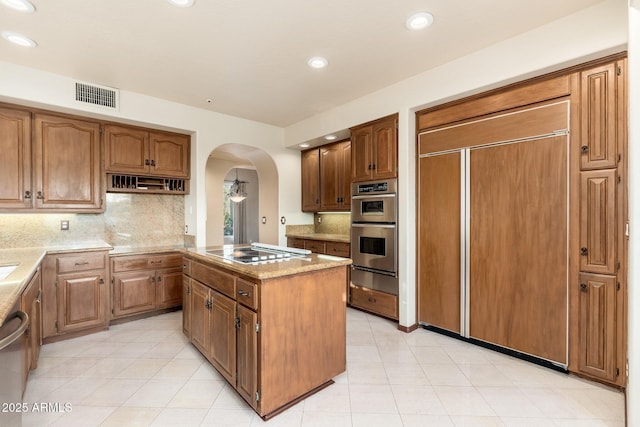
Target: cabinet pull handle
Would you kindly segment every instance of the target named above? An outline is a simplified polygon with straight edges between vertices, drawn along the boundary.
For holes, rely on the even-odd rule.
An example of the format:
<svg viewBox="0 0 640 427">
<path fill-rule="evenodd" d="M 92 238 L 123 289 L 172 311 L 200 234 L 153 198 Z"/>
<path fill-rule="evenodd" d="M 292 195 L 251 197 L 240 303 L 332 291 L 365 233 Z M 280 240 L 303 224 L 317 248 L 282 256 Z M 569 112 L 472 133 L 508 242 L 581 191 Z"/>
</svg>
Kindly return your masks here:
<svg viewBox="0 0 640 427">
<path fill-rule="evenodd" d="M 157 278 L 157 282 L 161 282 L 162 278 L 163 277 L 159 276 Z"/>
<path fill-rule="evenodd" d="M 369 297 L 368 300 L 369 302 L 374 303 L 376 302 L 376 299 L 371 297 Z"/>
<path fill-rule="evenodd" d="M 145 159 L 145 165 L 148 166 L 150 165 L 150 163 L 149 159 Z"/>
<path fill-rule="evenodd" d="M 377 169 L 376 168 L 376 164 L 373 164 L 372 167 L 373 170 Z"/>
<path fill-rule="evenodd" d="M 372 169 L 372 165 L 370 163 L 368 166 L 368 170 L 371 170 Z"/>
<path fill-rule="evenodd" d="M 150 264 L 162 264 L 162 260 L 157 260 L 159 261 L 150 261 Z M 183 267 L 186 268 L 186 266 Z"/>
<path fill-rule="evenodd" d="M 80 266 L 87 265 L 90 263 L 87 261 L 83 262 L 79 262 L 81 263 L 76 262 L 74 265 L 76 266 Z"/>
<path fill-rule="evenodd" d="M 24 198 L 27 199 L 31 199 L 32 197 L 31 192 L 29 191 L 25 191 L 25 193 Z"/>
<path fill-rule="evenodd" d="M 41 200 L 45 198 L 44 197 L 42 191 L 38 191 L 37 194 L 36 198 Z"/>
<path fill-rule="evenodd" d="M 249 292 L 244 292 L 246 291 L 239 290 L 238 293 L 240 296 L 247 297 L 251 296 Z"/>
<path fill-rule="evenodd" d="M 101 283 L 101 285 L 105 283 L 103 278 L 100 278 L 99 283 L 100 285 Z"/>
<path fill-rule="evenodd" d="M 590 148 L 586 145 L 582 145 L 581 148 L 581 153 L 585 154 L 588 153 L 589 149 Z"/>
<path fill-rule="evenodd" d="M 587 284 L 585 283 L 581 283 L 580 286 L 580 290 L 584 292 L 588 291 L 587 290 Z"/>
<path fill-rule="evenodd" d="M 154 276 L 151 277 L 151 282 L 154 283 L 156 282 L 156 277 Z"/>
<path fill-rule="evenodd" d="M 187 295 L 191 294 L 190 293 L 190 289 L 191 288 L 187 287 L 186 290 Z"/>
<path fill-rule="evenodd" d="M 588 255 L 588 249 L 586 247 L 582 247 L 580 250 L 581 255 L 584 256 Z"/>
<path fill-rule="evenodd" d="M 154 166 L 155 168 L 156 164 L 154 159 L 153 158 L 151 161 L 151 166 Z"/>
</svg>

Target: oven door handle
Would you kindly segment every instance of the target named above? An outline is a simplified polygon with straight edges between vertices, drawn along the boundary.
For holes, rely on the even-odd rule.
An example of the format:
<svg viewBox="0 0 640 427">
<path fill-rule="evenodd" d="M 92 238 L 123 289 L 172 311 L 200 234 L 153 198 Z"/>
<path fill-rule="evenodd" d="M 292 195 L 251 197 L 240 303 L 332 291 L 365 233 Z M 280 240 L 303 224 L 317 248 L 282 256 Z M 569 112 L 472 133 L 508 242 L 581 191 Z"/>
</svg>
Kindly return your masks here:
<svg viewBox="0 0 640 427">
<path fill-rule="evenodd" d="M 385 194 L 376 194 L 356 195 L 352 195 L 351 200 L 357 199 L 366 199 L 387 198 L 395 198 L 397 194 L 393 193 L 389 193 Z"/>
<path fill-rule="evenodd" d="M 386 275 L 386 276 L 397 277 L 397 273 L 395 272 L 388 271 L 384 270 L 380 270 L 366 267 L 356 265 L 352 265 L 352 269 L 355 270 L 359 270 L 372 273 Z"/>
<path fill-rule="evenodd" d="M 395 224 L 372 223 L 371 223 L 352 223 L 351 225 L 352 227 L 363 228 L 385 228 L 390 229 L 397 228 Z"/>
</svg>

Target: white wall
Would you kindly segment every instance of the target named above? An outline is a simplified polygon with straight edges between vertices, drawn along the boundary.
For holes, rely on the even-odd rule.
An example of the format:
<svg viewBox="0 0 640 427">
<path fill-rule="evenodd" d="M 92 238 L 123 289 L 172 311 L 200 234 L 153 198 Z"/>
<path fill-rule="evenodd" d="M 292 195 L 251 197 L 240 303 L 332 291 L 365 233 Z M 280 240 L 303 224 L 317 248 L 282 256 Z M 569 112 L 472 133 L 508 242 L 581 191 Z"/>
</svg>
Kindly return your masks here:
<svg viewBox="0 0 640 427">
<path fill-rule="evenodd" d="M 258 147 L 270 154 L 278 170 L 278 193 L 288 195 L 268 202 L 277 205 L 277 214 L 270 215 L 272 231 L 267 234 L 272 241 L 285 242 L 284 227 L 277 222 L 280 216 L 297 219 L 301 218 L 306 222 L 310 222 L 306 215 L 300 213 L 300 152 L 284 148 L 283 142 L 283 129 L 276 127 L 125 91 L 120 92 L 120 111 L 111 111 L 78 103 L 74 99 L 74 79 L 0 61 L 0 101 L 81 115 L 158 128 L 192 133 L 191 178 L 191 194 L 185 197 L 185 223 L 191 235 L 196 235 L 196 245 L 203 246 L 206 241 L 206 222 L 205 167 L 209 154 L 219 145 L 232 143 Z"/>
<path fill-rule="evenodd" d="M 324 113 L 285 128 L 285 145 L 290 146 L 390 114 L 399 112 L 399 216 L 400 325 L 409 326 L 416 323 L 415 264 L 416 243 L 415 210 L 415 111 L 423 108 L 466 96 L 603 56 L 624 50 L 627 42 L 627 0 L 609 0 L 564 18 L 415 76 Z"/>
<path fill-rule="evenodd" d="M 627 394 L 627 425 L 631 427 L 640 426 L 640 360 L 640 288 L 640 266 L 638 262 L 640 258 L 640 240 L 638 231 L 640 222 L 640 160 L 640 0 L 629 0 L 629 36 L 628 59 L 629 90 L 629 217 L 630 223 L 628 289 L 628 349 L 629 371 Z"/>
</svg>

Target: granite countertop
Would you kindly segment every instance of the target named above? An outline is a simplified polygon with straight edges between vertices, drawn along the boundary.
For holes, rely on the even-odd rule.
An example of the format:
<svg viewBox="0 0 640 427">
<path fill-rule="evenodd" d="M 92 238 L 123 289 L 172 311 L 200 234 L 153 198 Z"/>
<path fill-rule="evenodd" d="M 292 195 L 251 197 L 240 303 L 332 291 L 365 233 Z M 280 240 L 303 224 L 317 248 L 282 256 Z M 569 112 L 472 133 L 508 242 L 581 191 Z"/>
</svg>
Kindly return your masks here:
<svg viewBox="0 0 640 427">
<path fill-rule="evenodd" d="M 288 232 L 285 237 L 292 238 L 300 238 L 312 240 L 328 241 L 346 243 L 350 243 L 350 235 L 346 234 L 317 233 L 304 233 Z"/>
<path fill-rule="evenodd" d="M 80 242 L 59 247 L 21 248 L 4 249 L 0 250 L 0 266 L 17 265 L 16 269 L 4 279 L 0 281 L 0 324 L 3 323 L 18 300 L 29 281 L 37 270 L 46 254 L 58 254 L 79 251 L 89 251 L 110 250 L 111 246 L 101 241 L 92 241 L 90 242 Z"/>
<path fill-rule="evenodd" d="M 222 247 L 195 248 L 187 248 L 184 253 L 197 260 L 200 260 L 212 265 L 217 266 L 260 280 L 269 279 L 297 274 L 307 272 L 348 265 L 352 263 L 351 259 L 319 254 L 309 254 L 302 258 L 292 258 L 287 261 L 275 262 L 264 264 L 250 265 L 252 264 L 243 264 L 207 254 L 206 250 L 219 249 Z"/>
<path fill-rule="evenodd" d="M 110 252 L 110 256 L 115 256 L 138 255 L 161 253 L 172 252 L 179 252 L 183 253 L 187 247 L 184 245 L 163 245 L 159 246 L 114 246 Z"/>
</svg>

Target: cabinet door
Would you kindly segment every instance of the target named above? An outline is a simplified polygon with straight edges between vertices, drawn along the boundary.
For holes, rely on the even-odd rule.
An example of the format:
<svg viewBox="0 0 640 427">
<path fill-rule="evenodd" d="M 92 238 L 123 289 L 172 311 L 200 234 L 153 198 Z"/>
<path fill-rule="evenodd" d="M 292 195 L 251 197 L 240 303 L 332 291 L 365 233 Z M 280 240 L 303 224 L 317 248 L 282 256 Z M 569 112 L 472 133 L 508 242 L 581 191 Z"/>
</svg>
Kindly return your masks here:
<svg viewBox="0 0 640 427">
<path fill-rule="evenodd" d="M 149 154 L 150 162 L 150 173 L 156 175 L 170 177 L 176 177 L 189 178 L 190 150 L 190 138 L 185 135 L 172 134 L 157 132 L 149 132 L 149 138 L 150 150 Z"/>
<path fill-rule="evenodd" d="M 95 212 L 103 210 L 103 203 L 101 180 L 100 123 L 40 114 L 35 114 L 34 148 L 35 204 L 36 208 L 85 210 Z"/>
<path fill-rule="evenodd" d="M 341 162 L 342 154 L 340 144 L 331 144 L 320 148 L 320 171 L 319 176 L 320 182 L 320 210 L 339 210 L 341 207 Z"/>
<path fill-rule="evenodd" d="M 351 159 L 351 141 L 348 140 L 341 143 L 340 144 L 341 155 L 340 160 L 341 165 L 340 170 L 340 177 L 339 196 L 341 199 L 341 210 L 350 211 L 351 209 L 351 166 L 352 168 Z"/>
<path fill-rule="evenodd" d="M 113 274 L 113 317 L 118 317 L 151 310 L 155 309 L 155 278 L 154 271 L 148 270 L 146 271 L 141 271 Z"/>
<path fill-rule="evenodd" d="M 156 271 L 155 277 L 156 289 L 156 309 L 174 307 L 181 305 L 183 292 L 182 285 L 182 267 L 178 267 L 171 269 L 164 269 Z"/>
<path fill-rule="evenodd" d="M 581 98 L 580 102 L 581 114 L 581 142 L 582 150 L 581 169 L 592 169 L 611 168 L 616 166 L 617 158 L 616 136 L 617 128 L 617 100 L 618 94 L 616 82 L 616 63 L 610 63 L 581 73 Z"/>
<path fill-rule="evenodd" d="M 607 169 L 581 172 L 580 221 L 580 244 L 581 248 L 580 271 L 604 274 L 615 274 L 616 268 L 616 193 L 616 185 L 617 175 L 615 169 Z"/>
<path fill-rule="evenodd" d="M 238 311 L 239 327 L 237 333 L 237 384 L 236 388 L 239 394 L 256 410 L 258 404 L 256 397 L 258 378 L 258 333 L 256 332 L 257 318 L 257 314 L 245 307 L 238 305 Z"/>
<path fill-rule="evenodd" d="M 393 178 L 397 177 L 397 142 L 396 119 L 391 117 L 373 125 L 372 132 L 373 141 L 372 160 L 372 179 L 380 179 Z"/>
<path fill-rule="evenodd" d="M 615 354 L 616 344 L 616 281 L 615 276 L 610 276 L 582 273 L 580 277 L 579 317 L 579 370 L 585 373 L 604 380 L 612 381 L 616 380 L 616 358 Z"/>
<path fill-rule="evenodd" d="M 461 307 L 461 245 L 461 152 L 419 158 L 419 214 L 418 225 L 419 229 L 418 294 L 418 321 L 454 332 L 461 333 Z"/>
<path fill-rule="evenodd" d="M 301 153 L 301 163 L 302 211 L 307 212 L 317 212 L 320 208 L 319 160 L 319 149 L 312 149 Z"/>
<path fill-rule="evenodd" d="M 0 183 L 0 209 L 9 208 L 30 208 L 32 203 L 31 172 L 31 144 L 30 113 L 25 111 L 4 108 L 0 108 L 0 153 Z"/>
<path fill-rule="evenodd" d="M 373 126 L 366 126 L 361 128 L 353 129 L 351 137 L 351 173 L 352 181 L 365 181 L 370 180 L 372 175 L 373 139 Z"/>
<path fill-rule="evenodd" d="M 182 304 L 183 316 L 183 333 L 191 340 L 192 302 L 192 290 L 191 279 L 185 275 L 183 275 L 182 284 L 183 282 L 183 300 Z"/>
<path fill-rule="evenodd" d="M 147 174 L 150 168 L 149 149 L 149 134 L 147 131 L 128 127 L 112 125 L 105 125 L 104 130 L 104 152 L 105 168 L 107 172 L 138 174 Z"/>
<path fill-rule="evenodd" d="M 41 306 L 40 302 L 41 294 L 41 275 L 39 267 L 35 274 L 23 292 L 21 298 L 21 310 L 27 313 L 29 318 L 29 326 L 25 334 L 27 339 L 26 346 L 27 350 L 24 354 L 23 373 L 23 379 L 26 383 L 29 371 L 36 369 L 41 341 Z"/>
<path fill-rule="evenodd" d="M 212 291 L 212 302 L 210 310 L 210 333 L 211 337 L 210 348 L 210 359 L 213 365 L 231 384 L 235 384 L 236 374 L 236 329 L 235 325 L 236 313 L 236 302 L 233 300 L 217 292 Z"/>
<path fill-rule="evenodd" d="M 195 280 L 191 280 L 191 339 L 193 344 L 207 357 L 209 357 L 210 351 L 210 324 L 209 319 L 210 289 Z"/>
<path fill-rule="evenodd" d="M 69 332 L 87 328 L 107 325 L 107 308 L 108 304 L 106 286 L 101 273 L 85 272 L 58 275 L 57 281 L 58 303 L 58 332 Z"/>
</svg>

